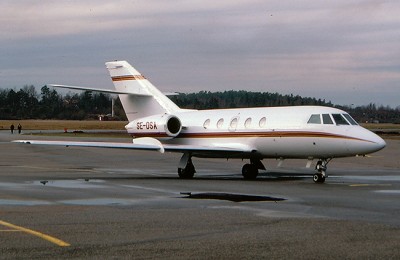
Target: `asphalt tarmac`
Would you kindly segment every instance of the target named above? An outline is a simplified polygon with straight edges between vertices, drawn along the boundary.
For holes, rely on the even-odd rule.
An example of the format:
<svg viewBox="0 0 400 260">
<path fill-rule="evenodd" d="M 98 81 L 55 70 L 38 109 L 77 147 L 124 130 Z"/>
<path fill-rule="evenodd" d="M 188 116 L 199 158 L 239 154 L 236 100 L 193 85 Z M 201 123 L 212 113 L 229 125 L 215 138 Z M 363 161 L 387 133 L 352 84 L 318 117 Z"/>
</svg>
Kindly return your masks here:
<svg viewBox="0 0 400 260">
<path fill-rule="evenodd" d="M 306 160 L 289 160 L 279 169 L 275 160 L 263 161 L 269 171 L 262 172 L 256 181 L 244 181 L 241 177 L 241 168 L 244 163 L 240 160 L 206 159 L 193 159 L 197 172 L 193 180 L 178 180 L 176 169 L 181 154 L 162 154 L 150 152 L 109 149 L 38 146 L 10 143 L 14 139 L 61 139 L 54 137 L 41 137 L 11 134 L 7 131 L 0 131 L 0 259 L 30 258 L 147 259 L 153 258 L 172 259 L 252 259 L 256 258 L 281 259 L 400 259 L 400 140 L 387 140 L 387 147 L 371 157 L 338 159 L 332 161 L 328 166 L 329 177 L 324 184 L 315 184 L 312 180 L 313 169 L 305 169 Z M 83 138 L 82 140 L 108 141 L 103 138 Z M 129 142 L 129 139 L 116 140 Z"/>
</svg>

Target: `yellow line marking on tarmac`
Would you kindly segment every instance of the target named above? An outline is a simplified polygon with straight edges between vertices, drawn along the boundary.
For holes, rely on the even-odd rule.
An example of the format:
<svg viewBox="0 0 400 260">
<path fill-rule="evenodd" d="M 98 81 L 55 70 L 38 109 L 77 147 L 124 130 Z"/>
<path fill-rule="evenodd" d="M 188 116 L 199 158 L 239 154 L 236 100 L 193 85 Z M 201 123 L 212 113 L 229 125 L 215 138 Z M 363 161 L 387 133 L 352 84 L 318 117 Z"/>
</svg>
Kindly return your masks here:
<svg viewBox="0 0 400 260">
<path fill-rule="evenodd" d="M 352 184 L 348 186 L 353 187 L 366 187 L 381 186 L 379 187 L 384 186 L 393 186 L 390 184 Z"/>
<path fill-rule="evenodd" d="M 48 241 L 62 247 L 66 247 L 71 245 L 70 244 L 63 241 L 54 237 L 41 233 L 40 232 L 29 229 L 15 225 L 4 221 L 0 220 L 0 225 L 2 225 L 13 229 L 17 231 L 20 231 L 36 236 Z"/>
</svg>

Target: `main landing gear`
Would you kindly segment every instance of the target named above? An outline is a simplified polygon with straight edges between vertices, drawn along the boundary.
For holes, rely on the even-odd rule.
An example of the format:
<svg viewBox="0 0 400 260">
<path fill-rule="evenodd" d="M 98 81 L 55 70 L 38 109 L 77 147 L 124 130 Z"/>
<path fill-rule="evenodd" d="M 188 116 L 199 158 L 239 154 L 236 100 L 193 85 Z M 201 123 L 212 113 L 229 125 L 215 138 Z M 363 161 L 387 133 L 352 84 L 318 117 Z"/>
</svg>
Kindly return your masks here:
<svg viewBox="0 0 400 260">
<path fill-rule="evenodd" d="M 328 177 L 327 172 L 326 174 L 327 166 L 327 165 L 331 159 L 323 159 L 318 161 L 315 168 L 317 171 L 318 172 L 313 175 L 313 181 L 316 183 L 324 183 L 326 178 Z"/>
<path fill-rule="evenodd" d="M 184 153 L 181 158 L 179 163 L 178 170 L 178 174 L 179 178 L 184 179 L 192 179 L 196 171 L 191 158 L 193 156 L 189 153 Z M 242 172 L 243 178 L 249 180 L 256 179 L 259 169 L 265 170 L 265 167 L 259 159 L 255 158 L 251 158 L 249 164 L 245 164 L 242 169 Z"/>
<path fill-rule="evenodd" d="M 255 159 L 253 158 L 251 159 L 250 160 L 250 164 L 245 164 L 242 168 L 242 175 L 244 179 L 248 180 L 252 180 L 257 178 L 259 172 L 257 171 L 260 169 L 265 170 L 265 167 L 259 159 Z"/>
<path fill-rule="evenodd" d="M 179 178 L 184 179 L 192 179 L 196 171 L 191 159 L 191 156 L 192 155 L 184 153 L 186 154 L 183 154 L 182 158 L 181 158 L 178 170 L 178 174 Z M 185 167 L 180 167 L 183 166 Z"/>
</svg>

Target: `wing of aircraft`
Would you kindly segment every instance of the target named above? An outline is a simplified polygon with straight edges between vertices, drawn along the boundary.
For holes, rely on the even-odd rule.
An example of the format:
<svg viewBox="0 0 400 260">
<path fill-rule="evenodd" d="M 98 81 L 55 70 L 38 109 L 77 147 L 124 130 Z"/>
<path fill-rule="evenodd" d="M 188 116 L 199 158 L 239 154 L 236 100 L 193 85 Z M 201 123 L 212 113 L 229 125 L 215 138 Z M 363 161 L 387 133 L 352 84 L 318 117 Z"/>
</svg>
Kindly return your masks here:
<svg viewBox="0 0 400 260">
<path fill-rule="evenodd" d="M 210 146 L 188 145 L 181 145 L 163 144 L 159 141 L 157 139 L 144 137 L 145 138 L 137 138 L 133 140 L 133 143 L 107 142 L 101 142 L 63 141 L 37 140 L 15 140 L 11 142 L 38 145 L 50 145 L 54 146 L 77 147 L 86 147 L 105 148 L 126 149 L 141 150 L 158 151 L 162 153 L 167 152 L 176 152 L 181 153 L 190 152 L 199 155 L 205 155 L 212 154 L 217 155 L 222 155 L 233 158 L 238 156 L 245 157 L 245 154 L 255 153 L 255 150 L 246 145 L 229 144 L 222 146 Z"/>
</svg>

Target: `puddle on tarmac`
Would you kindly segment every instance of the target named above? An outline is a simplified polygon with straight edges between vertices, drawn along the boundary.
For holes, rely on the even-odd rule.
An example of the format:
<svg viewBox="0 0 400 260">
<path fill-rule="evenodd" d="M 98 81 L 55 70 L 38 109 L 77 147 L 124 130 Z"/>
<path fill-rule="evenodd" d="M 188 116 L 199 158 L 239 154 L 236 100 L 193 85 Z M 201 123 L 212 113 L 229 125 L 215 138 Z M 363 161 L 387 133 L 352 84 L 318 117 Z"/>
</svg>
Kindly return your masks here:
<svg viewBox="0 0 400 260">
<path fill-rule="evenodd" d="M 37 185 L 54 187 L 61 188 L 86 189 L 89 188 L 104 188 L 105 186 L 100 184 L 105 182 L 104 180 L 88 179 L 79 179 L 77 180 L 48 180 L 34 181 L 33 184 Z"/>
<path fill-rule="evenodd" d="M 199 193 L 193 194 L 190 192 L 181 192 L 182 195 L 186 196 L 182 198 L 197 199 L 206 199 L 221 200 L 225 200 L 235 202 L 254 202 L 271 201 L 275 202 L 279 201 L 283 201 L 287 199 L 281 198 L 268 196 L 250 195 L 241 194 L 219 193 Z"/>
<path fill-rule="evenodd" d="M 102 206 L 111 205 L 126 206 L 131 205 L 137 202 L 136 200 L 129 199 L 125 199 L 105 198 L 94 198 L 96 199 L 91 199 L 71 200 L 65 200 L 59 201 L 59 203 L 71 205 L 75 205 L 94 206 Z"/>
<path fill-rule="evenodd" d="M 390 194 L 400 194 L 400 190 L 376 190 L 375 192 L 377 193 Z"/>
</svg>

